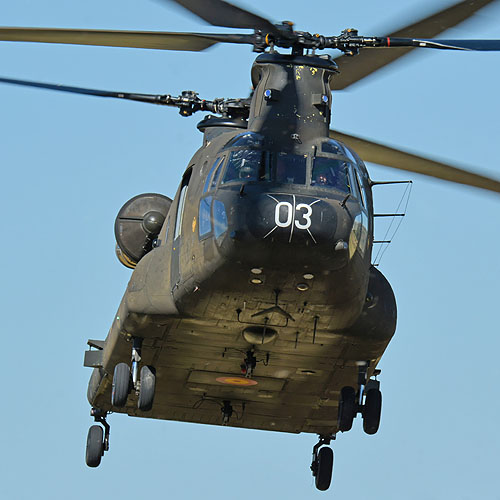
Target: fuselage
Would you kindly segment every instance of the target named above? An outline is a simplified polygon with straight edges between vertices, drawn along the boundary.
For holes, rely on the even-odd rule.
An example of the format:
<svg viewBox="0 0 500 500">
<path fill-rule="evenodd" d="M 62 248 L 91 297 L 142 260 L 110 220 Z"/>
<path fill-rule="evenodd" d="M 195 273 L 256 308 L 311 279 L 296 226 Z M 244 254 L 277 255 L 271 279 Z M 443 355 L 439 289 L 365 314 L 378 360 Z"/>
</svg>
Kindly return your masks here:
<svg viewBox="0 0 500 500">
<path fill-rule="evenodd" d="M 127 339 L 134 337 L 145 339 L 156 365 L 165 365 L 176 383 L 165 388 L 151 415 L 160 418 L 214 423 L 218 412 L 191 410 L 196 390 L 216 399 L 254 401 L 255 415 L 233 425 L 296 432 L 334 432 L 337 414 L 313 409 L 318 398 L 336 404 L 341 386 L 357 384 L 357 361 L 369 361 L 371 374 L 395 330 L 396 310 L 393 292 L 382 274 L 371 266 L 373 235 L 373 210 L 370 181 L 365 165 L 353 150 L 329 137 L 331 102 L 329 81 L 335 72 L 335 64 L 324 58 L 264 54 L 258 58 L 252 71 L 254 89 L 248 122 L 237 119 L 208 117 L 197 126 L 204 133 L 203 144 L 190 161 L 153 248 L 138 262 L 106 342 L 101 370 L 95 371 L 89 387 L 89 402 L 106 410 L 110 382 L 103 376 L 128 355 Z M 257 372 L 267 378 L 258 382 L 276 389 L 243 394 L 237 388 L 219 385 L 220 375 L 238 373 L 239 364 L 223 353 L 250 350 L 270 361 Z M 271 423 L 261 415 L 262 410 L 282 417 Z M 308 372 L 320 374 L 316 379 L 302 379 Z M 260 397 L 269 399 L 263 407 Z"/>
</svg>

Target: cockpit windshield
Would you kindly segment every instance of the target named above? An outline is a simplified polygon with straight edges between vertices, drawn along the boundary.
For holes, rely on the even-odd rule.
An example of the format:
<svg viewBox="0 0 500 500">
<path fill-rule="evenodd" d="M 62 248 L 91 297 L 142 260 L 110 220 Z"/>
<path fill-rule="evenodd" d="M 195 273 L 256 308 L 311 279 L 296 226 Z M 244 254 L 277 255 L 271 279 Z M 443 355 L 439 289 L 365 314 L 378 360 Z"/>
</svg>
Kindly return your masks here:
<svg viewBox="0 0 500 500">
<path fill-rule="evenodd" d="M 298 155 L 279 152 L 272 154 L 272 162 L 273 166 L 272 169 L 274 180 L 281 183 L 302 184 L 306 184 L 306 167 L 307 155 Z"/>
<path fill-rule="evenodd" d="M 316 157 L 314 161 L 311 180 L 311 186 L 335 188 L 345 192 L 350 192 L 348 170 L 348 163 L 344 161 L 332 158 L 324 157 Z"/>
<path fill-rule="evenodd" d="M 247 181 L 266 180 L 265 163 L 263 160 L 264 152 L 260 150 L 253 150 L 241 149 L 231 152 L 228 161 L 227 166 L 223 180 L 224 183 L 243 180 Z"/>
<path fill-rule="evenodd" d="M 321 148 L 322 152 L 327 153 L 336 154 L 340 154 L 340 155 L 344 154 L 343 149 L 338 142 L 332 139 L 330 139 L 327 141 L 322 143 Z"/>
<path fill-rule="evenodd" d="M 260 141 L 261 135 L 250 132 L 246 132 L 235 137 L 226 145 L 227 155 L 227 161 L 221 177 L 221 184 L 255 181 L 261 181 L 274 182 L 282 184 L 310 185 L 316 187 L 334 188 L 344 192 L 350 193 L 349 170 L 349 163 L 346 159 L 336 158 L 329 156 L 317 156 L 313 158 L 311 171 L 309 155 L 267 151 L 263 149 Z M 332 140 L 323 144 L 328 144 L 330 154 L 334 152 L 344 158 L 344 153 L 336 142 Z M 218 177 L 216 172 L 213 177 Z M 310 174 L 310 181 L 307 179 Z"/>
<path fill-rule="evenodd" d="M 244 132 L 233 137 L 225 146 L 225 149 L 230 148 L 242 147 L 253 148 L 262 148 L 264 143 L 264 137 L 260 134 L 253 132 Z"/>
</svg>

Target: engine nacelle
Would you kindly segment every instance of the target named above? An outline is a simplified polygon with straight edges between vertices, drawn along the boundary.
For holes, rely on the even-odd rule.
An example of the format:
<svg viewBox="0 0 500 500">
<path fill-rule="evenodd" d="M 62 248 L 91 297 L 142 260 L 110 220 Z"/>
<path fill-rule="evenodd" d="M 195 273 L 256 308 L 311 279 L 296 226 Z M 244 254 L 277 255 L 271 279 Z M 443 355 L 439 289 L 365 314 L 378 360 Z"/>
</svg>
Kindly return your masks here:
<svg viewBox="0 0 500 500">
<path fill-rule="evenodd" d="M 136 196 L 125 203 L 120 210 L 115 221 L 116 254 L 120 262 L 127 267 L 133 269 L 144 255 L 152 249 L 154 241 L 160 232 L 169 210 L 172 203 L 172 199 L 160 194 L 149 193 Z"/>
</svg>

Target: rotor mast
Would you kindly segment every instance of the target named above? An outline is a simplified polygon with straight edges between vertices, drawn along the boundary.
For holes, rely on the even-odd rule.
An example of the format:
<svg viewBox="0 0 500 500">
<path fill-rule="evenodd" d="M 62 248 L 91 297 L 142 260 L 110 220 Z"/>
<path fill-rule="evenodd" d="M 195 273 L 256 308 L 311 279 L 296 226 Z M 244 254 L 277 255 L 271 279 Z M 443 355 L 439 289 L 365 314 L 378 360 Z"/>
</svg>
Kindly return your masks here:
<svg viewBox="0 0 500 500">
<path fill-rule="evenodd" d="M 250 108 L 248 129 L 265 135 L 271 144 L 276 143 L 287 149 L 293 149 L 295 145 L 308 142 L 319 137 L 328 137 L 331 114 L 331 102 L 330 79 L 337 71 L 337 66 L 328 56 L 324 57 L 266 53 L 258 56 L 252 68 L 252 83 L 255 89 Z"/>
</svg>

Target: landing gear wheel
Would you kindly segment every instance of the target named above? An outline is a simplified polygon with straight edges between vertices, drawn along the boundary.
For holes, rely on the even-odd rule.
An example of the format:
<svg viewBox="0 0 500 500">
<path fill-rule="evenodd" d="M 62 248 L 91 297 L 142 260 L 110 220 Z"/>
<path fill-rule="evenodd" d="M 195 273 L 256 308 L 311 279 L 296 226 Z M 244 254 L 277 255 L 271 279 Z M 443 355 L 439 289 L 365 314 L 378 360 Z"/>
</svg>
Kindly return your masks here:
<svg viewBox="0 0 500 500">
<path fill-rule="evenodd" d="M 143 411 L 147 411 L 151 410 L 153 403 L 155 392 L 155 381 L 156 377 L 154 368 L 149 366 L 143 366 L 140 373 L 140 389 L 138 401 L 138 409 Z"/>
<path fill-rule="evenodd" d="M 118 363 L 115 368 L 113 378 L 112 391 L 111 402 L 113 406 L 118 407 L 122 407 L 126 404 L 128 395 L 130 391 L 130 378 L 131 380 L 130 370 L 129 366 L 125 363 Z"/>
<path fill-rule="evenodd" d="M 332 474 L 333 468 L 333 450 L 328 447 L 324 447 L 319 450 L 317 458 L 317 466 L 315 478 L 315 484 L 317 489 L 321 491 L 326 491 L 329 487 L 331 483 Z"/>
<path fill-rule="evenodd" d="M 87 466 L 92 467 L 98 467 L 101 461 L 104 452 L 103 429 L 100 425 L 94 425 L 89 428 L 87 439 L 86 450 L 86 462 Z"/>
<path fill-rule="evenodd" d="M 344 432 L 349 431 L 352 427 L 354 418 L 355 418 L 357 411 L 356 393 L 353 387 L 344 387 L 341 391 L 341 395 L 339 403 L 338 423 L 339 431 Z"/>
<path fill-rule="evenodd" d="M 365 402 L 363 410 L 363 428 L 366 434 L 374 435 L 378 430 L 380 423 L 382 400 L 381 390 L 377 389 L 368 390 L 365 398 Z"/>
</svg>

